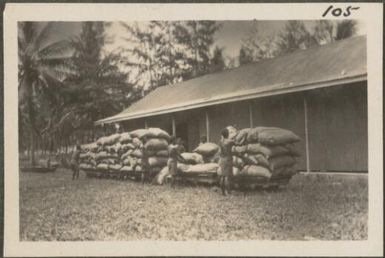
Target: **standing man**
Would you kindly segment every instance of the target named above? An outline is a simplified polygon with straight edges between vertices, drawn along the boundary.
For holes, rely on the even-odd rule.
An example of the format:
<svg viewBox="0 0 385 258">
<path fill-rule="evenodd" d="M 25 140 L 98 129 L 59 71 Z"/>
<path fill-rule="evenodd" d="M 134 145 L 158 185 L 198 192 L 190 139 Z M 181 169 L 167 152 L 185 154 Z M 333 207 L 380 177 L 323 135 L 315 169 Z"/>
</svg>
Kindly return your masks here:
<svg viewBox="0 0 385 258">
<path fill-rule="evenodd" d="M 171 174 L 171 186 L 174 186 L 176 180 L 175 178 L 178 172 L 177 165 L 178 159 L 182 162 L 186 162 L 184 158 L 180 155 L 181 146 L 179 145 L 180 143 L 180 139 L 176 140 L 176 139 L 173 135 L 171 139 L 171 143 L 168 147 L 169 158 L 167 164 L 169 171 L 170 176 Z"/>
<path fill-rule="evenodd" d="M 232 153 L 231 151 L 234 144 L 233 140 L 229 139 L 229 131 L 227 128 L 223 128 L 221 132 L 221 139 L 219 144 L 220 150 L 220 156 L 219 165 L 221 170 L 220 181 L 220 185 L 222 192 L 222 194 L 226 196 L 226 195 L 230 194 L 230 188 L 231 180 L 233 165 L 232 157 Z"/>
<path fill-rule="evenodd" d="M 80 178 L 79 177 L 79 160 L 81 148 L 80 145 L 77 145 L 76 148 L 72 154 L 71 161 L 71 168 L 73 172 L 72 180 Z"/>
<path fill-rule="evenodd" d="M 145 147 L 144 147 L 147 140 L 147 137 L 145 136 L 141 139 L 142 141 L 141 147 L 140 145 L 139 148 L 142 152 L 141 163 L 142 172 L 141 170 L 141 181 L 143 185 L 147 179 L 150 172 L 150 169 L 148 161 L 148 152 Z"/>
</svg>

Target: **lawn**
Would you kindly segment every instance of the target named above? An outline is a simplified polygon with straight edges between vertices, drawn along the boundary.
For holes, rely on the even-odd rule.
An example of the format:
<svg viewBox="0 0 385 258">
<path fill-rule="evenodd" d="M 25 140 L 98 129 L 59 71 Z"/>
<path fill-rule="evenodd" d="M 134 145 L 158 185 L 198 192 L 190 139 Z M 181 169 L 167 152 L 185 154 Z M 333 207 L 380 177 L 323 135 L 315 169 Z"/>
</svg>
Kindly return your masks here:
<svg viewBox="0 0 385 258">
<path fill-rule="evenodd" d="M 368 201 L 367 176 L 309 175 L 296 175 L 287 187 L 275 192 L 268 192 L 261 190 L 242 192 L 236 191 L 227 197 L 222 196 L 218 187 L 178 185 L 174 188 L 167 186 L 158 186 L 130 181 L 122 181 L 111 179 L 87 179 L 83 173 L 78 181 L 72 181 L 70 171 L 61 168 L 52 174 L 20 173 L 20 240 L 33 241 L 126 240 L 249 240 L 253 239 L 282 240 L 358 240 L 367 239 Z"/>
</svg>

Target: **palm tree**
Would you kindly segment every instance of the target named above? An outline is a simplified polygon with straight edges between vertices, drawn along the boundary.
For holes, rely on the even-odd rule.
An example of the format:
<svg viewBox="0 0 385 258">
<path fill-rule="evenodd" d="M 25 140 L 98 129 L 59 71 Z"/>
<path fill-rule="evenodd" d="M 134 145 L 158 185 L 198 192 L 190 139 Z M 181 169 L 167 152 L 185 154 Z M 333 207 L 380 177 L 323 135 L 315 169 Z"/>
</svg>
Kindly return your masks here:
<svg viewBox="0 0 385 258">
<path fill-rule="evenodd" d="M 39 107 L 46 104 L 54 104 L 55 99 L 61 86 L 61 82 L 65 76 L 69 71 L 69 67 L 67 64 L 69 49 L 69 44 L 65 41 L 56 41 L 52 42 L 50 35 L 53 23 L 20 22 L 18 25 L 18 33 L 19 79 L 19 109 L 26 121 L 30 133 L 29 140 L 31 156 L 31 163 L 35 166 L 35 138 L 39 133 L 36 118 L 39 111 Z M 47 103 L 41 103 L 42 99 Z"/>
</svg>

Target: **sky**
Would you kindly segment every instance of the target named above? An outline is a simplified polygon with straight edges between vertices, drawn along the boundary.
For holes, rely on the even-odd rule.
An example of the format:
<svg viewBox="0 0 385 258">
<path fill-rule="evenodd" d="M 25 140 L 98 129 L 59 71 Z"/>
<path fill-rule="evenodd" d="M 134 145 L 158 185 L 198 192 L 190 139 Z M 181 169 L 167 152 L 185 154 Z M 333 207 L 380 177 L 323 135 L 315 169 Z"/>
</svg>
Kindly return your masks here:
<svg viewBox="0 0 385 258">
<path fill-rule="evenodd" d="M 279 32 L 283 27 L 286 21 L 249 21 L 245 20 L 243 21 L 218 21 L 220 28 L 213 37 L 215 37 L 215 41 L 214 45 L 224 48 L 223 52 L 225 57 L 233 58 L 237 57 L 243 40 L 248 37 L 253 29 L 257 26 L 258 33 L 262 36 L 271 36 Z M 52 38 L 54 40 L 63 39 L 76 36 L 80 33 L 81 27 L 80 22 L 56 22 L 54 26 Z M 111 51 L 127 44 L 121 37 L 124 36 L 124 30 L 118 22 L 114 22 L 107 30 L 106 33 L 112 37 L 113 43 L 105 48 L 107 51 Z M 358 35 L 366 34 L 364 24 L 359 21 L 358 24 Z M 314 21 L 304 21 L 306 27 L 310 29 L 314 23 Z"/>
</svg>

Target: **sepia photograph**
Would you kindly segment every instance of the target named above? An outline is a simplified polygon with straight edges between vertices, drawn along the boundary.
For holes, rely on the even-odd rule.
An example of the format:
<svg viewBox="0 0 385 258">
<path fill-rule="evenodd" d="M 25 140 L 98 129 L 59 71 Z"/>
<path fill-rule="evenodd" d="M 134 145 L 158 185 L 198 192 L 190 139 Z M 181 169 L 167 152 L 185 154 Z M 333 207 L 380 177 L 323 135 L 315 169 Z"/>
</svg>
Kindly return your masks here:
<svg viewBox="0 0 385 258">
<path fill-rule="evenodd" d="M 17 171 L 12 171 L 18 190 L 17 208 L 18 232 L 13 232 L 21 243 L 50 243 L 134 241 L 177 242 L 204 241 L 225 243 L 229 241 L 285 241 L 312 242 L 369 241 L 369 173 L 383 173 L 381 169 L 369 172 L 369 124 L 368 45 L 369 25 L 364 18 L 322 18 L 321 12 L 313 19 L 296 18 L 280 19 L 225 19 L 179 18 L 161 19 L 125 19 L 43 20 L 17 20 L 17 83 L 6 87 L 17 87 L 16 128 L 14 128 Z M 328 8 L 320 8 L 327 14 Z"/>
</svg>

